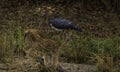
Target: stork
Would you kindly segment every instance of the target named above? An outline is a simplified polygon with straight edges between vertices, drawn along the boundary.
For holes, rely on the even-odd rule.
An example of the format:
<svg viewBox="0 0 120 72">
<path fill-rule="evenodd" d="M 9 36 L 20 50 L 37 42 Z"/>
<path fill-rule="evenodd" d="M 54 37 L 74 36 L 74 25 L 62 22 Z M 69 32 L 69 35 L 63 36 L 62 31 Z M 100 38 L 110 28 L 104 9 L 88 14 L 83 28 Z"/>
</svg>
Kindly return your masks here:
<svg viewBox="0 0 120 72">
<path fill-rule="evenodd" d="M 66 31 L 62 33 L 65 33 L 63 35 L 65 35 L 65 40 L 67 41 L 71 40 L 71 36 L 73 35 L 71 31 L 69 30 L 74 30 L 80 32 L 82 32 L 82 29 L 76 25 L 71 21 L 66 19 L 59 18 L 56 18 L 49 20 L 49 23 L 51 27 L 59 32 L 60 31 L 64 31 L 64 30 Z M 58 39 L 61 39 L 61 36 L 59 34 Z M 63 37 L 64 36 L 62 36 L 62 37 Z"/>
</svg>

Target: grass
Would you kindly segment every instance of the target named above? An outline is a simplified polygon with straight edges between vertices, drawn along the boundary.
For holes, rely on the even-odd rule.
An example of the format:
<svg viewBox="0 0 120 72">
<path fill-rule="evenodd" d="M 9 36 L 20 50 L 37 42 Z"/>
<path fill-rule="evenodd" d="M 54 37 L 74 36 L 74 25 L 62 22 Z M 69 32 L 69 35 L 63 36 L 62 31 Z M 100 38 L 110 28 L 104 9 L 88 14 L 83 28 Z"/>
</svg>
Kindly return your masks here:
<svg viewBox="0 0 120 72">
<path fill-rule="evenodd" d="M 63 51 L 61 51 L 61 57 L 65 58 L 63 60 L 63 61 L 75 63 L 85 63 L 92 64 L 96 65 L 97 69 L 97 72 L 118 72 L 115 69 L 115 68 L 118 64 L 120 57 L 120 37 L 116 36 L 111 38 L 112 37 L 106 37 L 100 38 L 90 34 L 92 32 L 89 32 L 85 34 L 74 33 L 71 38 L 70 41 L 66 42 L 66 46 L 67 45 L 64 49 L 63 47 Z M 15 13 L 8 13 L 8 15 L 10 19 L 5 20 L 6 25 L 9 28 L 1 30 L 0 35 L 1 33 L 0 44 L 0 62 L 3 63 L 12 63 L 14 60 L 14 58 L 16 55 L 20 57 L 20 56 L 24 56 L 24 48 L 26 45 L 27 44 L 23 41 L 24 31 L 29 28 L 37 28 L 37 22 L 35 22 L 39 20 L 39 14 L 34 14 L 34 10 L 29 10 L 32 12 L 27 15 L 24 14 L 28 14 L 21 11 L 18 16 L 21 16 L 17 18 Z M 33 17 L 32 18 L 34 19 L 29 22 L 29 18 Z M 65 41 L 65 39 L 61 39 L 61 43 Z M 22 19 L 22 13 L 23 14 L 23 18 L 26 16 L 26 19 Z M 42 24 L 44 20 L 39 22 L 41 23 Z M 47 37 L 51 37 L 53 35 L 51 35 Z M 28 19 L 28 24 L 26 24 L 27 22 Z M 60 39 L 56 39 L 56 40 L 60 40 Z M 22 21 L 23 20 L 23 23 Z"/>
<path fill-rule="evenodd" d="M 114 68 L 116 65 L 116 61 L 120 61 L 118 60 L 120 59 L 116 59 L 116 55 L 117 57 L 118 58 L 119 58 L 120 52 L 120 44 L 119 40 L 120 41 L 119 37 L 111 38 L 97 38 L 89 36 L 81 37 L 74 36 L 74 38 L 69 44 L 68 48 L 66 48 L 63 50 L 63 54 L 61 55 L 65 56 L 67 62 L 80 63 L 84 63 L 95 64 L 98 69 L 98 72 L 117 72 L 114 69 Z"/>
<path fill-rule="evenodd" d="M 64 57 L 67 62 L 78 63 L 82 63 L 95 64 L 98 69 L 98 72 L 115 72 L 114 67 L 117 65 L 115 65 L 118 60 L 119 62 L 120 48 L 120 39 L 119 37 L 111 38 L 97 38 L 90 36 L 79 36 L 76 34 L 75 34 L 68 43 L 67 48 L 64 48 L 62 52 L 61 51 L 61 56 Z M 24 33 L 23 35 L 22 29 L 19 25 L 18 27 L 13 29 L 14 30 L 8 30 L 11 32 L 1 34 L 0 45 L 1 50 L 0 55 L 0 62 L 8 63 L 14 61 L 14 57 L 16 54 L 19 55 L 23 54 L 24 50 L 24 44 L 23 39 Z"/>
</svg>

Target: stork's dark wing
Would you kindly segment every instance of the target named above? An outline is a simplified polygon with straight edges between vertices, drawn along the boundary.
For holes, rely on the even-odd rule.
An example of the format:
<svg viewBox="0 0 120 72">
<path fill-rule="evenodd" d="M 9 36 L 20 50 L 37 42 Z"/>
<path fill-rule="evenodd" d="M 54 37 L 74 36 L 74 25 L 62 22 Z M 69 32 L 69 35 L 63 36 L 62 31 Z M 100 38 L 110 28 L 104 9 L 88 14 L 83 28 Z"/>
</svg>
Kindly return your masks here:
<svg viewBox="0 0 120 72">
<path fill-rule="evenodd" d="M 57 18 L 56 19 L 50 20 L 50 24 L 52 24 L 52 26 L 56 27 L 54 28 L 63 29 L 71 29 L 75 26 L 74 25 L 71 21 L 65 19 Z"/>
</svg>

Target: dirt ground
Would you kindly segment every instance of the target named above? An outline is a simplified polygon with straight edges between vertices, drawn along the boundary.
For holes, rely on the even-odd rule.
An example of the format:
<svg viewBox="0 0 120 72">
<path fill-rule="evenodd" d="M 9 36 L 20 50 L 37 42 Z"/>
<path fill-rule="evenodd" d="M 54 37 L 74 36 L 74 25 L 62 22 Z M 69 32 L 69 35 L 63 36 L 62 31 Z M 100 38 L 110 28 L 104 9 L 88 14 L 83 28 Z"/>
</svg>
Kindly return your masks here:
<svg viewBox="0 0 120 72">
<path fill-rule="evenodd" d="M 34 69 L 34 72 L 40 72 L 38 71 L 37 71 L 39 63 L 40 62 L 37 62 L 32 59 L 26 59 L 20 58 L 16 58 L 14 62 L 10 64 L 2 64 L 1 62 L 0 67 L 0 72 L 33 72 Z M 63 70 L 66 72 L 95 72 L 96 71 L 96 67 L 92 65 L 80 64 L 66 63 L 60 63 L 60 65 L 61 65 Z"/>
<path fill-rule="evenodd" d="M 95 72 L 96 71 L 96 67 L 92 65 L 82 64 L 77 64 L 65 63 L 61 63 L 62 66 L 64 70 L 66 70 L 68 72 Z"/>
</svg>

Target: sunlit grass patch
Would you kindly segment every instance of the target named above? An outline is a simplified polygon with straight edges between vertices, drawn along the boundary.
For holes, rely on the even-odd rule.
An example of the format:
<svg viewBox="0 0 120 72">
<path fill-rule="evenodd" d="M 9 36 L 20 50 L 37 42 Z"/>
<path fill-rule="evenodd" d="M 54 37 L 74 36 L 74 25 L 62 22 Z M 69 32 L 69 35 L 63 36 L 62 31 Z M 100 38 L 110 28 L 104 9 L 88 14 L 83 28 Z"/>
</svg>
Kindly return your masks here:
<svg viewBox="0 0 120 72">
<path fill-rule="evenodd" d="M 12 37 L 10 38 L 8 37 L 10 36 L 5 33 L 3 33 L 5 34 L 1 33 L 0 46 L 0 61 L 3 62 L 11 62 L 13 60 L 10 58 L 13 58 L 13 53 L 14 49 L 13 44 L 11 39 L 12 39 Z"/>
<path fill-rule="evenodd" d="M 20 52 L 23 52 L 23 47 L 24 49 L 23 44 L 24 46 L 23 39 L 23 35 L 22 28 L 19 27 L 21 26 L 17 27 L 16 27 L 11 24 L 10 26 L 12 26 L 10 28 L 2 32 L 1 30 L 0 46 L 0 50 L 1 48 L 0 52 L 1 50 L 0 55 L 1 58 L 0 59 L 2 62 L 6 62 L 7 59 L 8 61 L 10 60 L 8 59 L 13 60 L 14 56 L 18 54 L 18 55 L 22 53 Z"/>
<path fill-rule="evenodd" d="M 119 59 L 120 53 L 120 41 L 119 37 L 111 38 L 96 38 L 91 36 L 79 37 L 74 36 L 74 39 L 69 42 L 69 44 L 68 48 L 65 48 L 62 53 L 62 56 L 66 58 L 64 59 L 67 59 L 67 62 L 82 63 L 96 64 L 97 68 L 98 66 L 98 71 L 105 71 L 103 70 L 110 72 L 111 72 L 115 69 L 114 68 L 116 61 L 120 60 Z M 117 55 L 117 59 L 116 57 Z"/>
</svg>

